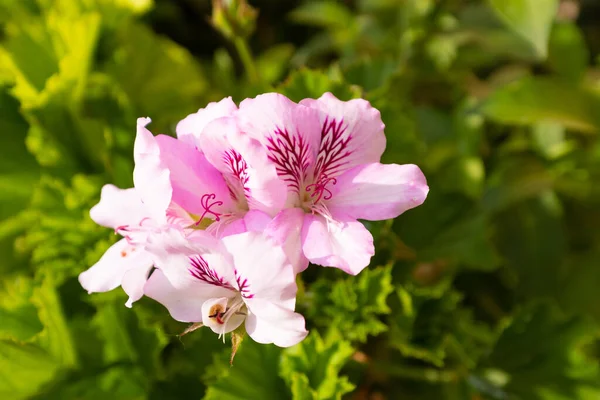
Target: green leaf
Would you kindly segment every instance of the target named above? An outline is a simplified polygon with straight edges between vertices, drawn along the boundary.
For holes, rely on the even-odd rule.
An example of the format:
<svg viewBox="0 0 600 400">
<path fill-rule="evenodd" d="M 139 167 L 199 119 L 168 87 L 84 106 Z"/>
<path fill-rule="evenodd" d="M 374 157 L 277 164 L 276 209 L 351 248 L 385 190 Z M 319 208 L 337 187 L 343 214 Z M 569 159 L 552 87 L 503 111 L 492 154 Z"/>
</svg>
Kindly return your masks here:
<svg viewBox="0 0 600 400">
<path fill-rule="evenodd" d="M 564 316 L 553 306 L 546 302 L 522 308 L 503 331 L 488 361 L 493 368 L 500 370 L 508 375 L 508 381 L 503 390 L 519 398 L 537 400 L 588 398 L 594 397 L 579 397 L 579 393 L 584 390 L 600 394 L 600 371 L 598 363 L 587 358 L 583 346 L 592 340 L 591 332 L 597 331 L 598 327 L 585 318 Z"/>
<path fill-rule="evenodd" d="M 313 330 L 305 340 L 299 344 L 286 350 L 283 355 L 281 366 L 281 375 L 293 390 L 306 389 L 307 383 L 310 388 L 309 393 L 315 393 L 312 398 L 320 400 L 339 400 L 344 394 L 348 393 L 354 389 L 354 385 L 350 383 L 347 377 L 339 375 L 342 368 L 354 352 L 350 343 L 342 339 L 339 333 L 331 331 L 325 339 L 321 338 L 318 332 Z M 307 378 L 298 375 L 303 373 Z"/>
<path fill-rule="evenodd" d="M 440 186 L 447 192 L 451 192 L 455 191 L 466 195 L 477 200 L 481 195 L 484 189 L 485 173 L 485 169 L 482 159 L 478 157 L 460 157 L 450 161 L 440 170 L 441 179 Z"/>
<path fill-rule="evenodd" d="M 308 377 L 304 374 L 296 372 L 293 372 L 290 380 L 290 384 L 292 395 L 292 400 L 316 400 L 319 398 L 314 390 L 311 389 L 310 384 Z"/>
<path fill-rule="evenodd" d="M 337 27 L 342 28 L 348 28 L 353 22 L 353 15 L 345 5 L 331 1 L 311 1 L 303 4 L 294 10 L 289 15 L 290 19 L 298 23 L 333 28 Z"/>
<path fill-rule="evenodd" d="M 209 386 L 204 399 L 209 400 L 243 400 L 252 399 L 277 400 L 290 397 L 283 381 L 278 375 L 281 350 L 273 345 L 259 344 L 251 340 L 245 340 L 235 358 L 233 366 L 215 382 Z"/>
<path fill-rule="evenodd" d="M 100 189 L 99 181 L 79 174 L 73 180 L 70 188 L 61 181 L 44 176 L 34 191 L 31 207 L 26 211 L 35 222 L 30 225 L 26 233 L 16 241 L 17 252 L 31 256 L 31 264 L 35 266 L 38 273 L 49 272 L 59 281 L 78 274 L 97 261 L 102 254 L 116 238 L 109 229 L 98 226 L 89 217 L 89 210 L 93 204 L 97 202 Z"/>
<path fill-rule="evenodd" d="M 37 308 L 30 303 L 30 299 L 32 295 L 32 284 L 31 280 L 21 277 L 7 278 L 3 281 L 3 287 L 0 293 L 0 319 L 2 322 L 0 325 L 0 338 L 7 338 L 12 340 L 27 341 L 31 339 L 41 331 L 43 327 L 38 317 Z"/>
<path fill-rule="evenodd" d="M 596 301 L 596 289 L 600 284 L 600 268 L 598 268 L 598 260 L 600 255 L 596 250 L 582 254 L 575 254 L 566 261 L 563 269 L 561 269 L 561 279 L 558 292 L 560 295 L 557 299 L 562 307 L 567 311 L 574 313 L 584 313 L 595 318 L 596 321 L 600 322 L 600 302 Z"/>
<path fill-rule="evenodd" d="M 333 282 L 323 279 L 318 281 L 308 289 L 316 294 L 312 304 L 307 311 L 307 315 L 313 318 L 322 327 L 336 326 L 344 338 L 353 341 L 365 342 L 368 336 L 375 336 L 387 330 L 385 324 L 380 320 L 380 316 L 390 313 L 390 309 L 386 303 L 388 295 L 393 292 L 391 266 L 373 268 L 367 268 L 360 273 L 358 277 L 351 277 Z"/>
<path fill-rule="evenodd" d="M 550 37 L 548 64 L 553 71 L 562 77 L 574 83 L 579 83 L 584 74 L 589 63 L 590 54 L 586 46 L 585 40 L 582 32 L 576 24 L 572 23 L 559 23 L 555 25 Z"/>
<path fill-rule="evenodd" d="M 474 269 L 492 270 L 499 266 L 501 261 L 498 253 L 491 240 L 490 223 L 484 215 L 480 214 L 474 214 L 473 216 L 462 219 L 455 224 L 449 226 L 434 237 L 429 245 L 418 250 L 418 259 L 426 261 L 435 261 L 439 259 L 443 259 L 454 264 L 461 264 Z"/>
<path fill-rule="evenodd" d="M 111 368 L 97 369 L 99 370 L 92 369 L 83 373 L 73 373 L 67 376 L 68 377 L 57 385 L 55 381 L 51 388 L 42 391 L 35 396 L 30 398 L 32 400 L 103 400 L 109 398 L 115 400 L 143 399 L 148 397 L 148 390 L 145 384 L 147 378 L 141 368 L 128 365 L 125 366 L 117 365 Z"/>
<path fill-rule="evenodd" d="M 547 57 L 548 40 L 553 21 L 558 7 L 558 0 L 487 0 L 500 19 L 512 30 L 518 34 L 531 44 L 541 59 Z"/>
<path fill-rule="evenodd" d="M 560 298 L 562 294 L 563 264 L 568 250 L 568 238 L 566 234 L 562 217 L 563 211 L 560 201 L 554 193 L 548 192 L 542 195 L 524 202 L 500 213 L 495 217 L 496 235 L 496 243 L 505 263 L 515 275 L 516 290 L 519 295 L 527 298 L 542 297 L 553 297 Z"/>
<path fill-rule="evenodd" d="M 585 132 L 597 132 L 600 128 L 600 118 L 597 111 L 600 107 L 600 98 L 587 91 L 558 79 L 546 78 L 525 78 L 498 89 L 487 98 L 482 107 L 483 114 L 494 121 L 502 124 L 530 125 L 543 122 L 553 122 L 563 125 L 568 128 Z"/>
<path fill-rule="evenodd" d="M 4 154 L 0 161 L 0 220 L 13 215 L 27 205 L 32 192 L 33 185 L 39 176 L 39 168 L 34 159 L 27 151 L 25 144 L 25 137 L 28 127 L 26 122 L 19 113 L 19 104 L 15 99 L 8 95 L 6 88 L 0 86 L 0 108 L 2 112 L 0 116 L 0 129 L 3 133 L 0 137 L 0 146 L 3 150 Z"/>
<path fill-rule="evenodd" d="M 399 66 L 397 62 L 390 58 L 384 58 L 372 59 L 362 59 L 345 68 L 343 72 L 347 82 L 360 86 L 367 91 L 371 91 L 380 88 L 389 81 L 393 74 L 397 72 Z"/>
<path fill-rule="evenodd" d="M 493 341 L 493 336 L 487 326 L 475 320 L 471 311 L 463 306 L 461 294 L 445 285 L 441 285 L 437 288 L 419 288 L 410 283 L 396 290 L 398 307 L 388 322 L 390 326 L 389 341 L 390 346 L 398 350 L 406 357 L 421 360 L 439 367 L 454 363 L 474 367 L 478 360 L 482 356 Z"/>
<path fill-rule="evenodd" d="M 44 329 L 37 338 L 37 342 L 51 354 L 55 360 L 59 361 L 62 366 L 67 367 L 74 367 L 78 365 L 78 357 L 71 331 L 65 316 L 64 311 L 57 290 L 58 282 L 50 273 L 43 278 L 42 284 L 34 289 L 32 299 L 32 303 L 39 309 L 39 318 L 43 325 Z"/>
<path fill-rule="evenodd" d="M 285 82 L 277 88 L 277 91 L 285 95 L 294 101 L 299 101 L 305 98 L 317 98 L 326 92 L 331 92 L 337 97 L 342 100 L 349 100 L 353 98 L 360 97 L 360 90 L 358 87 L 349 85 L 343 82 L 342 78 L 334 70 L 327 74 L 322 72 L 306 69 L 302 69 L 291 74 Z"/>
<path fill-rule="evenodd" d="M 16 236 L 21 233 L 32 221 L 28 218 L 14 216 L 28 205 L 36 182 L 39 178 L 39 167 L 35 160 L 27 151 L 25 144 L 25 137 L 29 126 L 19 113 L 19 103 L 9 95 L 6 88 L 0 86 L 0 132 L 0 146 L 3 150 L 3 155 L 0 160 L 0 252 L 3 256 L 0 262 L 0 271 L 7 271 L 11 268 L 16 268 L 19 264 L 15 256 L 13 243 Z"/>
<path fill-rule="evenodd" d="M 157 325 L 144 323 L 143 319 L 139 316 L 144 310 L 138 311 L 139 307 L 132 309 L 126 308 L 120 298 L 106 302 L 101 302 L 102 299 L 98 299 L 98 310 L 92 321 L 99 334 L 100 339 L 104 341 L 103 354 L 105 363 L 129 362 L 144 369 L 148 377 L 161 370 L 160 355 L 167 342 L 166 336 Z"/>
<path fill-rule="evenodd" d="M 31 344 L 24 345 L 15 343 L 8 340 L 0 340 L 0 397 L 8 399 L 24 399 L 37 392 L 40 387 L 53 379 L 59 368 L 59 364 L 48 353 L 36 346 Z"/>
<path fill-rule="evenodd" d="M 290 44 L 283 44 L 275 46 L 268 49 L 259 56 L 256 61 L 257 69 L 260 73 L 261 80 L 267 83 L 275 83 L 281 78 L 286 69 L 288 63 L 294 52 L 294 47 Z"/>
</svg>

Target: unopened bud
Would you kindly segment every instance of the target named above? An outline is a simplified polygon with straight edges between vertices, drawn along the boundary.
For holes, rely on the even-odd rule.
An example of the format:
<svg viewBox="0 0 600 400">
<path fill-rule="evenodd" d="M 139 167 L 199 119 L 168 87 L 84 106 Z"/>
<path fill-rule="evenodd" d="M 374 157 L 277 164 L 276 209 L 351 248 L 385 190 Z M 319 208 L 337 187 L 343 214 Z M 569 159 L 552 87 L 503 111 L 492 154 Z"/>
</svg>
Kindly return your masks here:
<svg viewBox="0 0 600 400">
<path fill-rule="evenodd" d="M 212 22 L 213 26 L 227 38 L 231 40 L 237 37 L 242 38 L 248 38 L 254 31 L 258 14 L 257 10 L 250 6 L 246 0 L 213 0 L 213 5 Z"/>
</svg>

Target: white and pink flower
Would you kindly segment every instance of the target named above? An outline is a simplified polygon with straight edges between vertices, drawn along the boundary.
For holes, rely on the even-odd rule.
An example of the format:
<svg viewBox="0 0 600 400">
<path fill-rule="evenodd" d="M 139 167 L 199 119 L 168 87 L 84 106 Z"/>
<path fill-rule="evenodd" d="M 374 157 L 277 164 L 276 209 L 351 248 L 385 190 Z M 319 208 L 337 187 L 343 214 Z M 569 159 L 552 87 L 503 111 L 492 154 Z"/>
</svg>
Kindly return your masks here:
<svg viewBox="0 0 600 400">
<path fill-rule="evenodd" d="M 357 99 L 344 102 L 327 93 L 317 100 L 307 98 L 298 104 L 279 94 L 271 93 L 242 101 L 236 116 L 240 130 L 259 142 L 281 181 L 286 184 L 286 209 L 294 209 L 279 216 L 281 226 L 301 227 L 298 250 L 312 263 L 336 267 L 355 275 L 368 265 L 374 252 L 372 235 L 357 219 L 380 220 L 394 218 L 407 210 L 422 204 L 428 193 L 427 180 L 416 165 L 379 164 L 385 145 L 384 126 L 379 113 L 365 100 Z"/>
<path fill-rule="evenodd" d="M 245 330 L 254 341 L 261 343 L 273 343 L 281 347 L 291 346 L 301 341 L 307 334 L 303 317 L 294 311 L 297 290 L 294 271 L 283 250 L 274 241 L 259 233 L 249 232 L 228 236 L 220 240 L 198 236 L 192 239 L 173 229 L 153 238 L 148 245 L 148 249 L 153 255 L 158 268 L 146 283 L 145 294 L 164 305 L 176 321 L 201 323 L 220 335 L 233 331 L 245 322 Z"/>
<path fill-rule="evenodd" d="M 81 285 L 91 293 L 111 290 L 121 285 L 129 296 L 128 306 L 145 294 L 165 305 L 175 320 L 205 325 L 220 335 L 236 330 L 244 321 L 246 330 L 255 341 L 284 347 L 299 343 L 306 335 L 303 317 L 294 311 L 296 292 L 295 276 L 311 263 L 339 268 L 354 275 L 366 267 L 374 253 L 373 237 L 359 220 L 381 220 L 393 218 L 423 203 L 428 193 L 426 179 L 417 166 L 379 163 L 386 143 L 380 113 L 365 100 L 357 99 L 344 102 L 327 93 L 318 99 L 306 99 L 297 104 L 280 94 L 271 93 L 244 100 L 238 108 L 229 97 L 187 116 L 177 126 L 177 138 L 164 135 L 154 136 L 147 128 L 150 118 L 138 118 L 134 155 L 134 188 L 122 190 L 108 184 L 103 189 L 100 203 L 90 210 L 91 216 L 98 224 L 112 228 L 124 238 L 111 247 L 95 265 L 80 275 Z"/>
</svg>

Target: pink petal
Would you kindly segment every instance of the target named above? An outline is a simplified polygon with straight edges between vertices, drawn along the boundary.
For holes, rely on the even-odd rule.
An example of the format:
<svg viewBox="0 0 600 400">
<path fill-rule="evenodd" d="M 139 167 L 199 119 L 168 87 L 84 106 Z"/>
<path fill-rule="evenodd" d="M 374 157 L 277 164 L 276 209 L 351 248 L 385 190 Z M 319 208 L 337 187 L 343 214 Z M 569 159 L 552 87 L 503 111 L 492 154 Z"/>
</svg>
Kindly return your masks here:
<svg viewBox="0 0 600 400">
<path fill-rule="evenodd" d="M 305 328 L 305 321 L 302 315 L 263 299 L 247 299 L 246 303 L 250 312 L 246 319 L 246 329 L 250 337 L 255 341 L 259 343 L 266 344 L 273 343 L 280 347 L 290 347 L 300 342 L 306 337 L 308 333 Z"/>
<path fill-rule="evenodd" d="M 220 118 L 209 123 L 204 130 L 203 137 L 200 147 L 208 159 L 226 178 L 232 194 L 244 208 L 257 209 L 273 215 L 284 206 L 287 196 L 287 187 L 284 182 L 279 179 L 274 166 L 268 159 L 259 142 L 242 133 L 239 129 L 234 118 Z"/>
<path fill-rule="evenodd" d="M 250 210 L 244 214 L 243 218 L 235 216 L 228 217 L 218 222 L 213 223 L 205 230 L 218 238 L 221 238 L 250 231 L 253 232 L 263 232 L 266 227 L 272 220 L 270 216 L 261 211 L 255 210 Z"/>
<path fill-rule="evenodd" d="M 304 254 L 310 262 L 324 266 L 336 267 L 352 275 L 356 275 L 369 264 L 370 260 L 374 253 L 374 248 L 372 234 L 358 221 L 339 221 L 327 222 L 323 216 L 306 214 L 302 231 L 302 241 Z"/>
<path fill-rule="evenodd" d="M 124 189 L 120 189 L 110 183 L 102 187 L 100 202 L 90 209 L 90 216 L 97 224 L 114 229 L 120 226 L 129 225 L 138 225 L 140 221 L 149 216 L 135 188 Z"/>
<path fill-rule="evenodd" d="M 172 189 L 169 177 L 169 171 L 165 163 L 161 160 L 159 147 L 153 135 L 144 127 L 151 121 L 150 118 L 139 118 L 137 122 L 137 133 L 134 146 L 134 154 L 135 166 L 133 175 L 134 185 L 142 201 L 146 207 L 151 217 L 158 222 L 164 222 L 166 219 L 166 211 L 171 201 Z"/>
<path fill-rule="evenodd" d="M 379 111 L 371 106 L 368 101 L 361 99 L 355 99 L 348 101 L 340 101 L 332 93 L 325 93 L 318 99 L 304 99 L 299 103 L 320 111 L 319 127 L 321 135 L 320 146 L 315 171 L 315 183 L 325 177 L 332 178 L 357 165 L 366 163 L 379 162 L 385 148 L 386 142 L 383 123 Z"/>
<path fill-rule="evenodd" d="M 161 270 L 155 270 L 146 283 L 144 289 L 144 294 L 160 303 L 167 308 L 172 317 L 177 320 L 183 322 L 203 322 L 202 315 L 202 306 L 205 301 L 213 297 L 208 291 L 198 290 L 198 288 L 193 286 L 181 287 L 175 287 Z M 224 294 L 233 294 L 233 292 L 228 293 Z"/>
<path fill-rule="evenodd" d="M 228 187 L 221 174 L 207 161 L 205 156 L 194 146 L 165 135 L 157 135 L 156 141 L 160 150 L 160 158 L 170 173 L 170 180 L 173 191 L 172 200 L 188 212 L 201 215 L 207 210 L 206 204 L 211 205 L 205 215 L 207 218 L 216 219 L 216 216 L 230 210 L 233 206 Z"/>
<path fill-rule="evenodd" d="M 121 285 L 124 277 L 127 272 L 138 267 L 147 270 L 152 266 L 153 262 L 149 254 L 140 247 L 129 245 L 126 239 L 121 239 L 107 250 L 97 263 L 79 275 L 79 281 L 83 288 L 90 293 L 110 291 Z"/>
<path fill-rule="evenodd" d="M 294 269 L 296 274 L 305 270 L 308 266 L 308 259 L 303 255 L 302 248 L 301 233 L 305 214 L 304 210 L 297 208 L 291 208 L 281 211 L 264 229 L 264 234 L 274 239 L 282 247 Z"/>
<path fill-rule="evenodd" d="M 263 212 L 256 210 L 251 210 L 245 214 L 243 219 L 246 227 L 246 231 L 255 232 L 263 232 L 271 221 L 272 219 L 269 215 Z"/>
<path fill-rule="evenodd" d="M 213 120 L 222 117 L 232 115 L 238 108 L 229 96 L 220 101 L 210 103 L 204 108 L 195 113 L 189 115 L 178 123 L 176 129 L 178 139 L 193 145 L 200 146 L 202 141 L 200 139 L 205 126 Z"/>
<path fill-rule="evenodd" d="M 295 195 L 289 201 L 297 201 L 297 195 L 304 183 L 315 162 L 320 142 L 320 127 L 318 111 L 295 103 L 282 95 L 274 93 L 267 93 L 252 99 L 246 99 L 241 104 L 237 116 L 239 126 L 243 132 L 259 142 L 266 149 L 269 160 L 275 165 L 277 173 L 281 179 L 285 181 L 290 191 Z"/>
<path fill-rule="evenodd" d="M 372 163 L 358 166 L 339 176 L 335 185 L 331 185 L 331 199 L 327 203 L 328 208 L 334 217 L 343 216 L 353 219 L 380 220 L 394 218 L 406 211 L 422 204 L 427 196 L 429 189 L 424 175 L 416 165 L 410 164 L 405 165 Z"/>
<path fill-rule="evenodd" d="M 238 289 L 244 298 L 258 298 L 265 299 L 292 310 L 294 308 L 297 289 L 293 268 L 289 262 L 283 250 L 272 240 L 263 235 L 253 232 L 249 232 L 241 234 L 229 236 L 222 239 L 223 243 L 233 258 Z"/>
</svg>

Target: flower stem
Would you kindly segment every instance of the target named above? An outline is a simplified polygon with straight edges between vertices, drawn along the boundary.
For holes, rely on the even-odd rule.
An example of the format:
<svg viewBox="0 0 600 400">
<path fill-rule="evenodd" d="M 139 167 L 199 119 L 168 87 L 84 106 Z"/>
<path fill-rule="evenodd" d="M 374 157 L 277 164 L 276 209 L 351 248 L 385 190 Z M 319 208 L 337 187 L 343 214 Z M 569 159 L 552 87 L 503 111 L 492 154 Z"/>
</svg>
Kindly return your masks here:
<svg viewBox="0 0 600 400">
<path fill-rule="evenodd" d="M 254 60 L 250 51 L 248 44 L 245 39 L 240 37 L 236 37 L 233 41 L 235 47 L 239 55 L 247 75 L 250 83 L 259 83 L 259 77 Z"/>
</svg>

